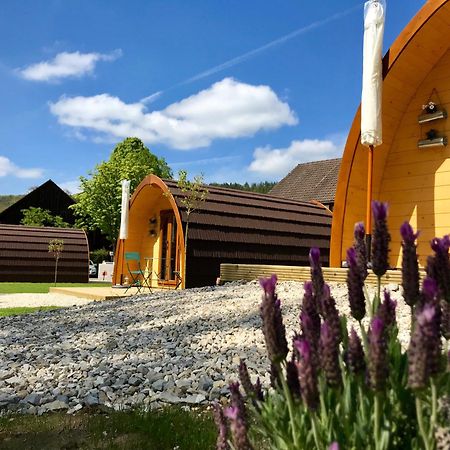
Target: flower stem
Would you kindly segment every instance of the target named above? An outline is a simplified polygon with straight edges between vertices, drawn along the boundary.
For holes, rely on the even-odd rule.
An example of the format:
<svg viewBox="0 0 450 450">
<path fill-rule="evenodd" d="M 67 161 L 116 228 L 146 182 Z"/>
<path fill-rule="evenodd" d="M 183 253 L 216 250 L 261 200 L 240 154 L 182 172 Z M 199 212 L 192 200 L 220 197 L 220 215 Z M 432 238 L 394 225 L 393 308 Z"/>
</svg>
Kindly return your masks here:
<svg viewBox="0 0 450 450">
<path fill-rule="evenodd" d="M 362 338 L 362 342 L 365 354 L 367 355 L 368 353 L 368 339 L 367 334 L 361 321 L 358 321 L 360 328 Z"/>
<path fill-rule="evenodd" d="M 369 293 L 368 292 L 366 284 L 364 284 L 363 287 L 364 294 L 368 308 L 367 306 L 368 315 L 369 313 L 369 317 L 371 320 L 373 316 L 372 309 L 372 304 Z"/>
<path fill-rule="evenodd" d="M 317 421 L 316 414 L 317 413 L 313 412 L 311 414 L 311 421 L 313 432 L 316 448 L 318 450 L 322 449 L 321 448 L 320 442 L 317 430 Z"/>
<path fill-rule="evenodd" d="M 420 400 L 417 396 L 415 401 L 416 407 L 416 412 L 419 429 L 423 442 L 424 442 L 425 450 L 431 450 L 431 448 L 429 444 L 427 435 L 425 431 L 423 420 L 422 412 L 422 408 Z"/>
<path fill-rule="evenodd" d="M 381 277 L 378 276 L 377 279 L 377 293 L 374 299 L 373 305 L 373 315 L 374 317 L 377 313 L 378 308 L 381 301 Z"/>
<path fill-rule="evenodd" d="M 281 369 L 280 374 L 280 378 L 282 385 L 284 394 L 287 401 L 288 410 L 290 419 L 292 437 L 295 449 L 300 449 L 299 445 L 297 432 L 295 422 L 294 412 L 294 408 L 292 396 L 284 376 L 283 377 L 283 372 Z"/>
<path fill-rule="evenodd" d="M 374 433 L 375 447 L 377 450 L 381 442 L 380 431 L 380 401 L 381 401 L 379 393 L 375 393 L 374 404 Z"/>
<path fill-rule="evenodd" d="M 430 421 L 429 438 L 432 443 L 434 439 L 434 431 L 436 423 L 437 415 L 437 390 L 435 381 L 433 377 L 431 377 L 430 380 L 432 398 L 431 399 L 431 414 Z"/>
</svg>

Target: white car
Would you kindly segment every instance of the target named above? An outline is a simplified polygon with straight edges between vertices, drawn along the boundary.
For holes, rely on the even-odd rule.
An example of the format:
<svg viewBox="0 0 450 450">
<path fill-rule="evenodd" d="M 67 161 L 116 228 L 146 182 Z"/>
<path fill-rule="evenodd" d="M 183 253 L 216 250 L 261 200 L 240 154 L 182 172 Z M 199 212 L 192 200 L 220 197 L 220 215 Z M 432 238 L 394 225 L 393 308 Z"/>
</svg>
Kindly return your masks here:
<svg viewBox="0 0 450 450">
<path fill-rule="evenodd" d="M 97 269 L 95 264 L 90 260 L 89 263 L 89 276 L 91 277 L 95 277 L 97 274 Z"/>
</svg>

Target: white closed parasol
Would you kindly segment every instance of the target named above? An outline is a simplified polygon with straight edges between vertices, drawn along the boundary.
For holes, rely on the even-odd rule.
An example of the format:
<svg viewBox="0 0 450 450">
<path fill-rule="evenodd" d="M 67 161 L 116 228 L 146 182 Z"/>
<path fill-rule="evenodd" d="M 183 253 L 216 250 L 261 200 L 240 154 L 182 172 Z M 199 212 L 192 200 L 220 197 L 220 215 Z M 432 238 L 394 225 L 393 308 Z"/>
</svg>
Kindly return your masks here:
<svg viewBox="0 0 450 450">
<path fill-rule="evenodd" d="M 128 235 L 128 225 L 129 209 L 130 187 L 130 180 L 122 180 L 122 189 L 121 212 L 121 219 L 120 228 L 119 239 L 127 239 Z"/>
<path fill-rule="evenodd" d="M 364 12 L 364 30 L 363 63 L 362 97 L 361 104 L 361 143 L 365 146 L 369 147 L 368 154 L 367 206 L 366 219 L 366 227 L 368 251 L 370 253 L 371 218 L 372 188 L 373 154 L 373 148 L 382 144 L 382 56 L 383 40 L 386 6 L 385 0 L 370 0 L 365 3 Z"/>
<path fill-rule="evenodd" d="M 362 87 L 361 116 L 361 143 L 366 146 L 378 146 L 382 144 L 382 122 L 381 118 L 382 102 L 382 53 L 386 3 L 382 0 L 371 0 L 365 3 L 364 22 L 363 74 Z"/>
</svg>

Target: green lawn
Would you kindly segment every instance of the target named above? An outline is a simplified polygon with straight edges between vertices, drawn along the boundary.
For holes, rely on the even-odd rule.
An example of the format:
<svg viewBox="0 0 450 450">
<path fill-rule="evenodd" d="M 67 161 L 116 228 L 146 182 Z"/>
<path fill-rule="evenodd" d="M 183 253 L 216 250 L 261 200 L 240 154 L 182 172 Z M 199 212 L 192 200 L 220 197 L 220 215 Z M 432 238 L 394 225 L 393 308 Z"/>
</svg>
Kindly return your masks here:
<svg viewBox="0 0 450 450">
<path fill-rule="evenodd" d="M 50 311 L 60 308 L 56 306 L 42 306 L 40 307 L 20 307 L 4 308 L 0 308 L 0 317 L 1 317 L 26 314 L 35 312 L 40 311 Z"/>
<path fill-rule="evenodd" d="M 0 418 L 0 448 L 6 449 L 136 449 L 171 450 L 175 449 L 184 450 L 210 450 L 215 449 L 216 431 L 211 412 L 203 410 L 191 411 L 184 411 L 179 407 L 173 407 L 148 413 L 136 412 L 111 412 L 105 413 L 85 412 L 70 416 L 63 414 L 48 414 L 41 416 L 17 416 Z"/>
<path fill-rule="evenodd" d="M 50 287 L 55 287 L 54 283 L 28 283 L 4 282 L 0 284 L 0 294 L 27 293 L 48 293 Z M 56 287 L 107 287 L 111 286 L 111 283 L 97 282 L 91 282 L 89 283 L 57 283 Z"/>
</svg>

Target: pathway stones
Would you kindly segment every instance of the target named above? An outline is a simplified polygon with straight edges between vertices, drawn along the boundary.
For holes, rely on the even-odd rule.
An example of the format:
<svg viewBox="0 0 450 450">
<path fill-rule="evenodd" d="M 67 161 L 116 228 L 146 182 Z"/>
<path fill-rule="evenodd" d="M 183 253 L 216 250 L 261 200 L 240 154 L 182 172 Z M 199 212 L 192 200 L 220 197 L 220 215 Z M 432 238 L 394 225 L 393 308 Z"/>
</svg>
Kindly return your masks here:
<svg viewBox="0 0 450 450">
<path fill-rule="evenodd" d="M 31 414 L 42 414 L 50 411 L 66 410 L 70 415 L 86 407 L 105 407 L 119 409 L 141 405 L 152 409 L 167 404 L 198 405 L 221 399 L 228 391 L 227 384 L 237 379 L 237 367 L 240 358 L 246 358 L 253 382 L 259 376 L 263 384 L 269 385 L 268 362 L 265 352 L 259 313 L 261 290 L 257 281 L 249 282 L 234 282 L 227 285 L 143 295 L 125 299 L 101 302 L 29 315 L 0 318 L 0 411 L 16 411 Z M 302 282 L 282 282 L 277 286 L 289 340 L 298 329 L 298 316 L 303 291 Z M 409 336 L 409 310 L 401 298 L 401 288 L 394 286 L 393 298 L 398 300 L 397 316 L 400 323 L 400 338 L 405 346 Z M 341 313 L 349 315 L 345 285 L 332 285 L 332 292 Z"/>
</svg>

